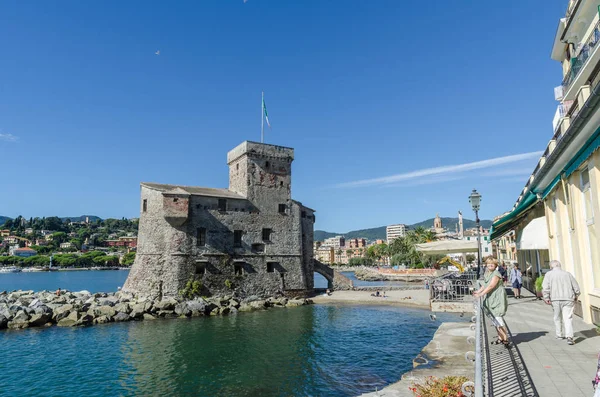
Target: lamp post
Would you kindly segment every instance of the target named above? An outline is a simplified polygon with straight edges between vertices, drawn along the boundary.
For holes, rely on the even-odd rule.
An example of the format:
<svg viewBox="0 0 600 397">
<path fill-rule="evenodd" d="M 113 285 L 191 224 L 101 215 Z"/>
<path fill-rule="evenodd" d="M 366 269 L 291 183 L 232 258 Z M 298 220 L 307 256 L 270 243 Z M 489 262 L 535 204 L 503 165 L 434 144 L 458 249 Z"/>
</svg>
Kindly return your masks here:
<svg viewBox="0 0 600 397">
<path fill-rule="evenodd" d="M 480 208 L 481 195 L 474 189 L 469 197 L 469 201 L 472 206 L 473 211 L 475 212 L 477 232 L 478 257 L 477 262 L 477 269 L 476 274 L 478 280 L 480 276 L 481 260 L 481 245 L 480 238 L 481 240 L 480 229 L 480 220 L 478 216 L 478 212 Z"/>
</svg>

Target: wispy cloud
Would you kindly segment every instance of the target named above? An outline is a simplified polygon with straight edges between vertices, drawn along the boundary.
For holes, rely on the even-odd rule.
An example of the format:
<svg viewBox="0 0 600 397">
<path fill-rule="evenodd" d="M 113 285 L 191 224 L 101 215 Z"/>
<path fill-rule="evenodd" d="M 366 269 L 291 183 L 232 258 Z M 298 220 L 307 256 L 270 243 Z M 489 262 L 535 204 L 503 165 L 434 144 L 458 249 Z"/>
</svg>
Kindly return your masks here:
<svg viewBox="0 0 600 397">
<path fill-rule="evenodd" d="M 441 183 L 454 181 L 466 178 L 466 175 L 436 175 L 431 177 L 414 179 L 396 183 L 386 184 L 382 187 L 398 187 L 417 186 L 422 185 L 437 184 Z"/>
<path fill-rule="evenodd" d="M 527 176 L 531 175 L 533 171 L 533 167 L 525 167 L 521 168 L 506 168 L 488 171 L 481 174 L 481 176 L 489 176 L 493 177 L 500 176 Z"/>
<path fill-rule="evenodd" d="M 542 155 L 542 151 L 532 152 L 500 157 L 479 161 L 455 165 L 449 165 L 418 170 L 388 176 L 341 183 L 334 186 L 339 188 L 350 187 L 358 187 L 382 185 L 388 185 L 404 181 L 412 180 L 429 176 L 456 174 L 469 171 L 493 167 L 522 161 L 531 159 L 538 158 Z"/>
<path fill-rule="evenodd" d="M 0 141 L 15 142 L 18 140 L 18 137 L 8 133 L 0 133 Z"/>
</svg>

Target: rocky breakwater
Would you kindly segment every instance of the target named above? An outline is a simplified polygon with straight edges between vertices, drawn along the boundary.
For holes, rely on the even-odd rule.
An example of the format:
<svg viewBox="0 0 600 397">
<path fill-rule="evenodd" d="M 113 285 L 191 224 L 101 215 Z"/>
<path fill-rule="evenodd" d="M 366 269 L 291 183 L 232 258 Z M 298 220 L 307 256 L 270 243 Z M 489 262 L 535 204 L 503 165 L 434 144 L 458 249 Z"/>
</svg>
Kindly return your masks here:
<svg viewBox="0 0 600 397">
<path fill-rule="evenodd" d="M 169 297 L 158 300 L 123 292 L 109 293 L 91 293 L 87 291 L 72 292 L 65 291 L 59 296 L 52 292 L 17 291 L 7 292 L 0 292 L 0 329 L 20 329 L 35 327 L 56 325 L 65 327 L 80 326 L 138 320 L 153 320 L 161 318 L 180 318 L 219 315 L 228 315 L 240 312 L 248 312 L 267 309 L 271 307 L 289 307 L 300 306 L 313 303 L 310 299 L 290 299 L 283 297 L 272 297 L 264 300 L 256 296 L 243 299 L 231 296 L 204 298 L 199 297 L 191 300 Z"/>
</svg>

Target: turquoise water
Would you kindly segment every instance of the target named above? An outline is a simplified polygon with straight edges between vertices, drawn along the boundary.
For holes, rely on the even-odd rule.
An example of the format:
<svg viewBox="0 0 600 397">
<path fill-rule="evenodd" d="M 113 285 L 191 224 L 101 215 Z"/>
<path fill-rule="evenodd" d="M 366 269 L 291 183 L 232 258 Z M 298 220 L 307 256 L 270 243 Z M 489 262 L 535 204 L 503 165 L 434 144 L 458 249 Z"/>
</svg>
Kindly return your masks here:
<svg viewBox="0 0 600 397">
<path fill-rule="evenodd" d="M 456 316 L 438 313 L 438 322 L 431 322 L 428 311 L 388 306 L 315 305 L 295 308 L 275 308 L 262 312 L 244 313 L 233 316 L 105 324 L 84 328 L 64 328 L 32 329 L 21 331 L 0 331 L 0 373 L 3 379 L 0 396 L 45 396 L 50 395 L 73 396 L 136 396 L 159 395 L 234 396 L 353 396 L 379 389 L 398 380 L 402 374 L 412 368 L 412 360 L 430 340 L 441 321 L 461 321 Z M 25 289 L 37 290 L 62 288 L 71 290 L 114 291 L 125 282 L 128 271 L 64 272 L 0 274 L 0 290 Z"/>
<path fill-rule="evenodd" d="M 240 314 L 228 317 L 214 317 L 107 324 L 84 328 L 52 328 L 0 332 L 0 371 L 3 380 L 0 395 L 44 396 L 49 395 L 73 396 L 162 395 L 240 396 L 353 396 L 383 387 L 398 380 L 402 373 L 412 369 L 412 360 L 429 341 L 440 323 L 430 321 L 428 311 L 401 308 L 366 306 L 362 307 L 318 305 Z M 438 320 L 450 319 L 450 315 L 438 314 Z"/>
<path fill-rule="evenodd" d="M 32 290 L 36 291 L 45 290 L 55 290 L 59 288 L 74 291 L 87 290 L 91 292 L 116 292 L 118 287 L 122 287 L 128 275 L 129 270 L 108 270 L 106 271 L 71 271 L 6 273 L 0 274 L 0 291 L 19 290 Z"/>
<path fill-rule="evenodd" d="M 374 287 L 407 286 L 420 286 L 423 284 L 417 283 L 413 283 L 402 281 L 366 281 L 358 280 L 355 275 L 355 272 L 351 271 L 340 272 L 354 282 L 353 285 L 357 287 L 371 286 Z"/>
</svg>

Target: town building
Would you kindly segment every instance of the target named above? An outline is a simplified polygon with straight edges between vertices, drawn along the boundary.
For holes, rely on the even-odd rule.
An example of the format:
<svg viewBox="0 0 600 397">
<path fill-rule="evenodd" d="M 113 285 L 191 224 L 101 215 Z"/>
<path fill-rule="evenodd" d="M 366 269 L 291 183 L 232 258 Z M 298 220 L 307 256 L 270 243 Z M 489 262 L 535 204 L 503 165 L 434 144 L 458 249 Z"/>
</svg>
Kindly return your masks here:
<svg viewBox="0 0 600 397">
<path fill-rule="evenodd" d="M 481 249 L 482 259 L 487 257 L 493 254 L 493 248 L 492 243 L 488 229 L 480 228 L 480 243 Z M 477 228 L 469 228 L 464 231 L 462 240 L 469 241 L 477 241 L 478 235 Z"/>
<path fill-rule="evenodd" d="M 25 230 L 24 228 L 24 233 L 28 235 L 31 234 L 35 233 L 34 232 L 34 229 L 32 228 L 26 228 Z"/>
<path fill-rule="evenodd" d="M 70 249 L 75 248 L 74 244 L 70 242 L 64 242 L 60 244 L 60 248 L 63 249 Z"/>
<path fill-rule="evenodd" d="M 107 240 L 104 243 L 105 246 L 110 247 L 114 247 L 135 248 L 137 245 L 137 237 L 133 236 L 122 236 L 117 239 Z"/>
<path fill-rule="evenodd" d="M 516 234 L 517 259 L 531 288 L 534 279 L 548 271 L 549 260 L 559 260 L 563 265 L 563 269 L 573 274 L 579 283 L 582 291 L 574 311 L 588 323 L 600 324 L 600 236 L 600 150 L 600 91 L 600 21 L 598 13 L 599 1 L 573 0 L 568 3 L 566 15 L 559 20 L 550 58 L 560 63 L 562 72 L 562 83 L 554 89 L 555 98 L 559 103 L 552 123 L 553 127 L 549 142 L 511 210 L 495 219 L 491 238 L 497 239 L 512 231 Z"/>
<path fill-rule="evenodd" d="M 10 229 L 4 229 L 0 230 L 0 237 L 5 237 L 10 235 Z"/>
<path fill-rule="evenodd" d="M 178 294 L 191 279 L 201 280 L 204 294 L 226 293 L 231 294 L 233 289 L 240 296 L 267 296 L 279 294 L 297 295 L 312 292 L 314 286 L 313 237 L 314 211 L 291 198 L 291 168 L 295 151 L 291 148 L 246 141 L 227 153 L 229 172 L 229 188 L 223 189 L 149 183 L 141 183 L 140 216 L 136 259 L 123 289 L 128 291 L 157 296 Z"/>
<path fill-rule="evenodd" d="M 438 213 L 434 219 L 434 223 L 432 229 L 431 229 L 434 233 L 439 234 L 441 234 L 445 232 L 445 230 L 443 226 L 442 220 Z"/>
<path fill-rule="evenodd" d="M 314 251 L 314 255 L 315 259 L 325 264 L 332 264 L 336 263 L 336 248 L 329 246 L 320 246 Z"/>
<path fill-rule="evenodd" d="M 346 242 L 345 246 L 348 248 L 363 248 L 367 247 L 367 240 L 364 238 L 353 238 L 349 239 L 346 239 L 345 244 Z"/>
<path fill-rule="evenodd" d="M 321 245 L 325 247 L 332 247 L 337 248 L 345 246 L 345 238 L 342 236 L 336 236 L 329 238 L 325 239 Z"/>
<path fill-rule="evenodd" d="M 26 248 L 17 248 L 18 246 L 11 249 L 9 249 L 9 254 L 13 256 L 16 256 L 25 258 L 37 255 L 37 251 L 33 249 L 25 247 Z"/>
<path fill-rule="evenodd" d="M 403 237 L 405 236 L 408 229 L 407 225 L 403 224 L 395 224 L 393 225 L 388 225 L 386 228 L 386 233 L 387 243 L 389 244 L 395 239 L 399 237 Z"/>
</svg>

